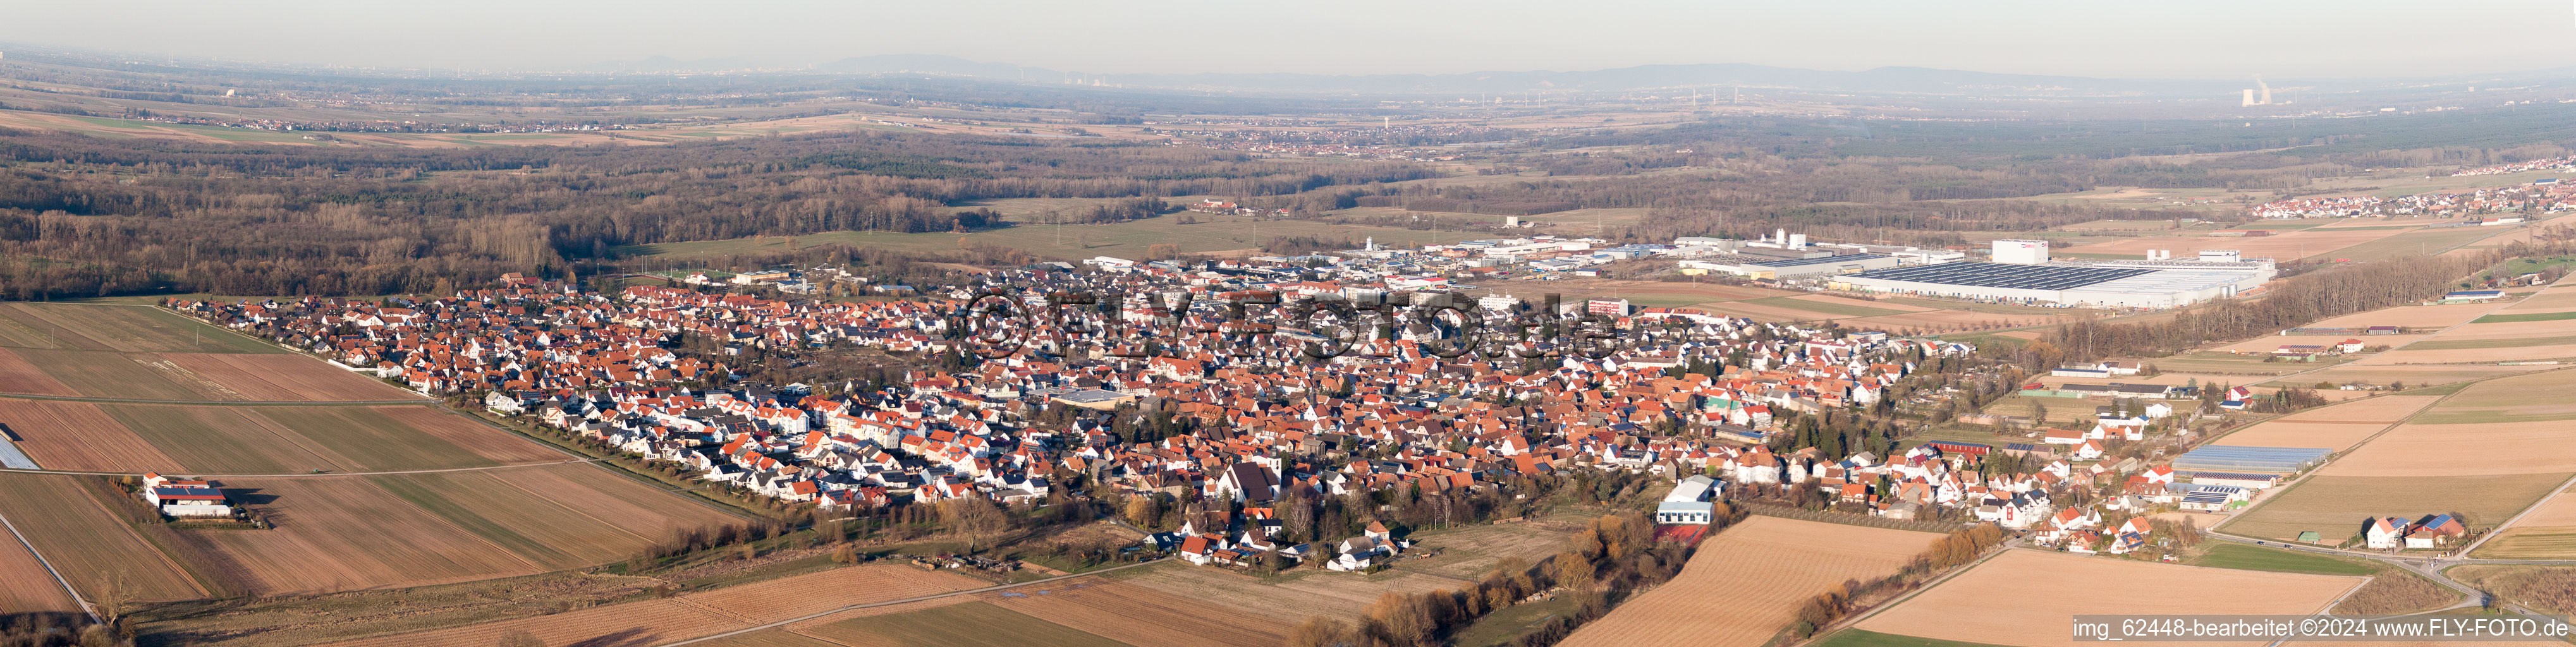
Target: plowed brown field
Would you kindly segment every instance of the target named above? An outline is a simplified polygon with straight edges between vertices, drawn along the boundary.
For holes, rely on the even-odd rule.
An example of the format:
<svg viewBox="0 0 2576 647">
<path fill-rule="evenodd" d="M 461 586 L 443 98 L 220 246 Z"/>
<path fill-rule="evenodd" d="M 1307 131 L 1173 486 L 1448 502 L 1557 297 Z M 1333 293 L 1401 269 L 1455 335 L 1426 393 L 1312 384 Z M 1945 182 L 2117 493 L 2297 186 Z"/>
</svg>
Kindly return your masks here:
<svg viewBox="0 0 2576 647">
<path fill-rule="evenodd" d="M 13 537 L 0 535 L 0 615 L 30 612 L 51 611 L 69 612 L 79 610 L 76 604 L 34 556 Z"/>
<path fill-rule="evenodd" d="M 1855 625 L 1868 631 L 1976 643 L 2038 647 L 2075 644 L 2068 630 L 2069 617 L 2076 614 L 2320 614 L 2329 602 L 2362 582 L 2364 578 L 2209 568 L 2031 550 L 2013 549 Z M 2260 645 L 2269 641 L 2171 644 Z"/>
<path fill-rule="evenodd" d="M 475 454 L 502 464 L 536 463 L 565 460 L 569 456 L 512 434 L 495 429 L 470 419 L 422 406 L 379 406 L 372 410 L 407 426 L 465 449 Z"/>
<path fill-rule="evenodd" d="M 284 354 L 162 353 L 161 357 L 177 364 L 190 372 L 211 380 L 251 401 L 358 401 L 416 399 L 417 395 L 308 357 Z"/>
<path fill-rule="evenodd" d="M 1094 580 L 1069 586 L 1029 587 L 1011 591 L 1011 595 L 987 595 L 985 600 L 1000 607 L 1132 645 L 1220 645 L 1230 647 L 1270 647 L 1281 644 L 1291 627 L 1285 622 L 1247 614 L 1210 614 L 1196 602 L 1141 587 Z"/>
<path fill-rule="evenodd" d="M 177 566 L 134 533 L 124 521 L 105 508 L 74 479 L 91 478 L 66 475 L 10 475 L 0 476 L 0 509 L 26 538 L 85 595 L 95 598 L 110 584 L 120 582 L 125 594 L 139 600 L 158 601 L 193 599 L 205 595 Z M 0 542 L 15 543 L 13 538 L 0 537 Z"/>
<path fill-rule="evenodd" d="M 81 402 L 0 399 L 0 422 L 23 437 L 18 447 L 43 468 L 57 470 L 121 472 L 174 471 L 182 468 L 178 461 L 165 454 L 93 404 Z"/>
<path fill-rule="evenodd" d="M 310 593 L 452 582 L 535 573 L 538 566 L 413 504 L 360 477 L 341 478 L 228 478 L 220 484 L 228 494 L 269 512 L 278 525 L 270 530 L 186 530 L 184 536 L 205 543 L 224 567 L 262 594 Z"/>
<path fill-rule="evenodd" d="M 1809 598 L 1848 579 L 1870 579 L 1893 574 L 1942 536 L 1937 534 L 1755 516 L 1704 541 L 1678 578 L 1620 606 L 1608 615 L 1578 630 L 1562 644 L 1568 647 L 1707 646 L 1723 647 L 1760 645 L 1794 619 L 1795 609 Z"/>
<path fill-rule="evenodd" d="M 960 575 L 922 570 L 908 566 L 874 565 L 845 568 L 686 595 L 675 598 L 610 605 L 538 617 L 522 618 L 436 630 L 331 643 L 326 647 L 436 647 L 492 645 L 511 631 L 528 631 L 548 645 L 651 646 L 787 619 L 840 606 L 906 598 L 983 586 L 988 583 Z"/>
<path fill-rule="evenodd" d="M 73 390 L 47 374 L 18 354 L 6 349 L 0 349 L 0 393 L 7 393 L 66 396 L 79 395 Z"/>
</svg>

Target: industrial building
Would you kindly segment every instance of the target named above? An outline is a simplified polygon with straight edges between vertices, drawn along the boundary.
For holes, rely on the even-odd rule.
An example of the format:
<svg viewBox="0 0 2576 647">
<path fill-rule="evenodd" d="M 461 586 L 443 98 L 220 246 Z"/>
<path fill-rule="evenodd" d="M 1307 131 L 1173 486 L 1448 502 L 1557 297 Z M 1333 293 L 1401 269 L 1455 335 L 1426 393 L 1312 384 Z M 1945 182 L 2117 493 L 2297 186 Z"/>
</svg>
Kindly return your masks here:
<svg viewBox="0 0 2576 647">
<path fill-rule="evenodd" d="M 2255 289 L 2276 276 L 2276 268 L 2270 260 L 2236 261 L 2234 251 L 2203 255 L 2206 260 L 2104 261 L 2076 263 L 1949 263 L 1870 271 L 1833 278 L 1836 289 L 1912 294 L 1994 302 L 2130 308 L 2169 308 L 2234 296 Z M 2016 260 L 2032 257 L 2016 247 Z M 2035 252 L 2044 259 L 2045 246 Z"/>
<path fill-rule="evenodd" d="M 2017 240 L 2005 239 L 1992 241 L 1992 259 L 1994 263 L 2028 265 L 2043 264 L 2049 261 L 2050 242 L 2043 240 Z"/>
</svg>

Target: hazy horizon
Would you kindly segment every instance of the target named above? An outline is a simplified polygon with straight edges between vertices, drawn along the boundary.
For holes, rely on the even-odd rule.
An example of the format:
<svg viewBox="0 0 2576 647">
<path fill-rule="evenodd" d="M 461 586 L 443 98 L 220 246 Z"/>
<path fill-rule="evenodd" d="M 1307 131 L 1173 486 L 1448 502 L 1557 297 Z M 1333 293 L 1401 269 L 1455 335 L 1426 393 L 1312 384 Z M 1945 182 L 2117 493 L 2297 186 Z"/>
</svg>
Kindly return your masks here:
<svg viewBox="0 0 2576 647">
<path fill-rule="evenodd" d="M 1866 0 L 1821 7 L 1614 0 L 1570 8 L 1527 0 L 1379 4 L 1324 0 L 1288 11 L 1245 3 L 1142 0 L 1105 7 L 967 0 L 942 4 L 771 2 L 713 12 L 666 0 L 518 2 L 464 0 L 427 11 L 287 0 L 259 0 L 221 5 L 150 0 L 136 4 L 44 3 L 14 10 L 0 40 L 67 47 L 240 60 L 394 68 L 565 69 L 663 56 L 684 61 L 737 58 L 758 66 L 797 67 L 869 55 L 928 54 L 1098 74 L 1274 73 L 1383 74 L 1602 69 L 1658 64 L 1743 63 L 1827 71 L 1897 66 L 2109 78 L 2202 79 L 2449 76 L 2576 66 L 2576 11 L 2558 0 L 2495 0 L 2437 7 L 2384 0 L 2231 3 L 2205 0 L 2109 5 L 1981 0 L 1943 4 Z"/>
</svg>

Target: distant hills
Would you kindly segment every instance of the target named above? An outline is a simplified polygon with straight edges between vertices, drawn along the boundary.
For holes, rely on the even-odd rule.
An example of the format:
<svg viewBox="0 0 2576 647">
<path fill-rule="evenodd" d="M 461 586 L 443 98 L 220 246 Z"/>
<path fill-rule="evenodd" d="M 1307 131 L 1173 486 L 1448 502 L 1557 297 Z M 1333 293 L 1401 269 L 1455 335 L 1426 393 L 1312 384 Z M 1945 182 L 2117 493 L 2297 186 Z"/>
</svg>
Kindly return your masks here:
<svg viewBox="0 0 2576 647">
<path fill-rule="evenodd" d="M 2075 98 L 2226 98 L 2254 85 L 2252 80 L 2113 79 L 2069 76 L 2013 74 L 1898 66 L 1856 71 L 1815 70 L 1736 63 L 1648 65 L 1585 71 L 1487 71 L 1466 73 L 1338 75 L 1286 73 L 1104 74 L 978 61 L 937 54 L 892 54 L 846 58 L 816 65 L 758 65 L 740 58 L 714 58 L 686 61 L 662 57 L 589 66 L 583 71 L 637 73 L 748 71 L 878 75 L 911 74 L 969 78 L 1028 84 L 1078 84 L 1217 92 L 1365 95 L 1508 95 L 1547 91 L 1594 93 L 1667 90 L 1722 92 L 1731 87 L 1802 90 L 1809 92 L 1977 97 Z M 2481 84 L 2500 87 L 2520 83 L 2566 86 L 2576 68 L 2557 69 L 2436 79 L 2337 79 L 2305 81 L 2310 92 L 2443 91 Z M 2300 84 L 2273 78 L 2274 89 Z"/>
<path fill-rule="evenodd" d="M 1309 94 L 1505 94 L 1544 91 L 1621 91 L 1666 88 L 1735 86 L 1871 93 L 2082 96 L 2208 95 L 2232 92 L 2245 82 L 2099 79 L 2082 77 L 2004 74 L 1914 67 L 1885 67 L 1856 72 L 1811 70 L 1736 63 L 1638 66 L 1588 71 L 1490 71 L 1448 74 L 1397 74 L 1341 75 L 1282 73 L 1102 74 L 980 61 L 935 54 L 891 54 L 847 58 L 805 67 L 761 65 L 739 58 L 714 58 L 684 61 L 665 57 L 587 65 L 581 71 L 609 73 L 644 73 L 795 70 L 838 74 L 924 74 L 1043 84 L 1073 83 L 1219 91 L 1258 91 Z"/>
</svg>

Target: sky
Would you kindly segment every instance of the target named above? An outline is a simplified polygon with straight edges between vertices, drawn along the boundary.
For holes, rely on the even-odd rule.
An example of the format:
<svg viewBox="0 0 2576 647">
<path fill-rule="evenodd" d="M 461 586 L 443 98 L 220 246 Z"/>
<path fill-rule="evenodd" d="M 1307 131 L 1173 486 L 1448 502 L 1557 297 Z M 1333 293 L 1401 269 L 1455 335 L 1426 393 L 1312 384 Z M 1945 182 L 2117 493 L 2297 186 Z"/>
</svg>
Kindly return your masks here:
<svg viewBox="0 0 2576 647">
<path fill-rule="evenodd" d="M 1899 66 L 2098 77 L 2204 79 L 2445 76 L 2576 66 L 2576 6 L 2569 0 L 2126 0 L 1777 0 L 1772 2 L 1637 0 L 1120 0 L 1112 2 L 937 0 L 903 2 L 768 0 L 447 0 L 431 3 L 360 0 L 18 2 L 0 22 L 0 42 L 263 61 L 402 68 L 559 69 L 660 56 L 682 59 L 737 58 L 784 68 L 873 54 L 932 54 L 1091 73 L 1451 73 L 1490 70 L 1590 70 L 1646 64 L 1741 63 L 1830 70 Z"/>
</svg>

